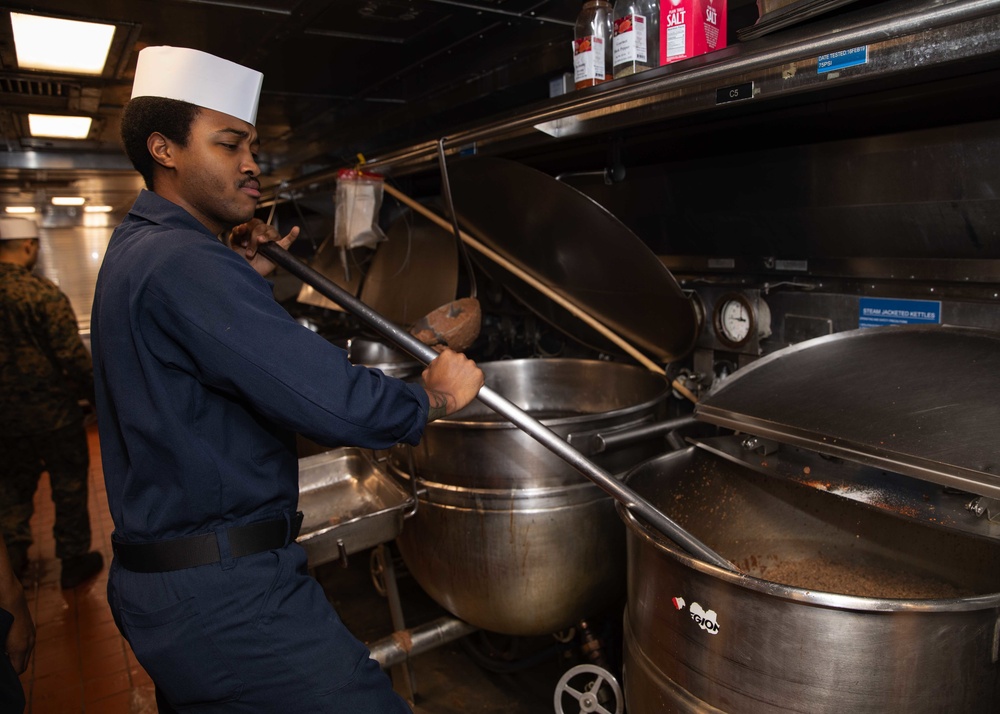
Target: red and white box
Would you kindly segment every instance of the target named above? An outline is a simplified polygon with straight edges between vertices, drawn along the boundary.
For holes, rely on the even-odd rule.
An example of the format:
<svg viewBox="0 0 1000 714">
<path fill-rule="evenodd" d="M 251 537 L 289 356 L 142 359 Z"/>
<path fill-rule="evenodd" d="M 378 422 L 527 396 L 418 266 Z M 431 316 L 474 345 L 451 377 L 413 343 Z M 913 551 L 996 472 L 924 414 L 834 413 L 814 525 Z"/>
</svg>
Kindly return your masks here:
<svg viewBox="0 0 1000 714">
<path fill-rule="evenodd" d="M 669 64 L 726 47 L 727 17 L 727 0 L 660 0 L 660 65 Z"/>
</svg>

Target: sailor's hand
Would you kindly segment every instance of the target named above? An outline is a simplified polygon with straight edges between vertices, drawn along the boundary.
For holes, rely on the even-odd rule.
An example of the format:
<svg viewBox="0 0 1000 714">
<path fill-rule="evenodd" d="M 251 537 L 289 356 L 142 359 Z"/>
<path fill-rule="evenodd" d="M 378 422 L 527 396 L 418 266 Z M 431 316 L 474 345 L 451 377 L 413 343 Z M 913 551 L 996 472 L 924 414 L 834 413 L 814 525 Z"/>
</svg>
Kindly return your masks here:
<svg viewBox="0 0 1000 714">
<path fill-rule="evenodd" d="M 273 241 L 287 250 L 297 237 L 300 230 L 298 226 L 293 227 L 286 236 L 281 237 L 277 229 L 254 217 L 248 222 L 234 227 L 230 234 L 230 246 L 235 250 L 242 252 L 253 268 L 262 276 L 266 276 L 274 270 L 276 265 L 262 255 L 258 255 L 258 248 L 261 243 Z"/>
<path fill-rule="evenodd" d="M 455 413 L 470 403 L 477 395 L 484 382 L 483 373 L 477 365 L 463 354 L 446 349 L 434 359 L 422 374 L 425 390 L 428 394 L 430 410 L 428 416 L 428 421 Z"/>
</svg>

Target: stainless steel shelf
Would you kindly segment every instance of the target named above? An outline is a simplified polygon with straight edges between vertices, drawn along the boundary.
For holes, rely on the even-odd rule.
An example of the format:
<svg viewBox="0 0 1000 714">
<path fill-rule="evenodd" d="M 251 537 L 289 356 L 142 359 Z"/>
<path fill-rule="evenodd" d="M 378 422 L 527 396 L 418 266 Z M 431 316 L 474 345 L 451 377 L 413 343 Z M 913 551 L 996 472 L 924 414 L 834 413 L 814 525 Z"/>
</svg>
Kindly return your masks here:
<svg viewBox="0 0 1000 714">
<path fill-rule="evenodd" d="M 502 154 L 515 147 L 519 150 L 626 128 L 654 124 L 685 116 L 715 115 L 752 102 L 758 107 L 775 99 L 853 85 L 860 90 L 875 80 L 914 78 L 915 83 L 930 70 L 952 67 L 958 75 L 969 61 L 1000 61 L 1000 0 L 898 0 L 744 43 L 674 65 L 664 67 L 536 104 L 524 111 L 449 134 L 446 138 L 447 153 L 453 156 L 470 153 Z M 367 167 L 394 176 L 435 169 L 437 160 L 437 138 L 370 159 Z M 859 47 L 867 47 L 867 62 L 838 71 L 818 72 L 818 57 Z M 335 176 L 335 169 L 290 182 L 282 190 L 313 186 Z M 730 101 L 729 92 L 739 86 L 747 98 Z M 984 102 L 993 101 L 984 87 Z"/>
</svg>

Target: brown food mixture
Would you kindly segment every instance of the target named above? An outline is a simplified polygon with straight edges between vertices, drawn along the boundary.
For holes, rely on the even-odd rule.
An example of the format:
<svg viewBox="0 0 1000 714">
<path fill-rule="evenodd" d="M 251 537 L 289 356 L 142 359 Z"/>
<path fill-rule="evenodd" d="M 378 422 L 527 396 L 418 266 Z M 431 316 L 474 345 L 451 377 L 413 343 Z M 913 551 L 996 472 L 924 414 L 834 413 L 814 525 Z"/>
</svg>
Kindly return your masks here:
<svg viewBox="0 0 1000 714">
<path fill-rule="evenodd" d="M 748 574 L 771 581 L 804 589 L 849 595 L 888 599 L 943 599 L 963 597 L 971 594 L 939 579 L 902 570 L 873 565 L 835 561 L 823 556 L 818 556 L 801 560 L 778 562 L 747 569 Z"/>
</svg>

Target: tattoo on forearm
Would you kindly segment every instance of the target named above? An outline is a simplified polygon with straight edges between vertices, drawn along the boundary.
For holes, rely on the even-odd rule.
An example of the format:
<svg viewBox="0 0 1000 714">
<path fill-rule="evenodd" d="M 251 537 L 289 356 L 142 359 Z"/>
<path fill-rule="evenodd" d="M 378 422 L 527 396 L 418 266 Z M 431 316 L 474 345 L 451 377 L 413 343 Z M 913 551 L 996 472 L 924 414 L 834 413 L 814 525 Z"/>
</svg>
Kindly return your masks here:
<svg viewBox="0 0 1000 714">
<path fill-rule="evenodd" d="M 428 391 L 429 403 L 428 418 L 428 422 L 444 417 L 447 413 L 447 400 L 445 396 L 437 392 Z"/>
</svg>

